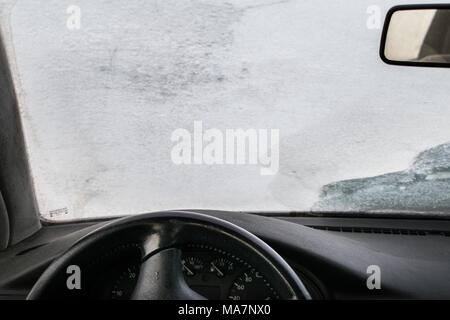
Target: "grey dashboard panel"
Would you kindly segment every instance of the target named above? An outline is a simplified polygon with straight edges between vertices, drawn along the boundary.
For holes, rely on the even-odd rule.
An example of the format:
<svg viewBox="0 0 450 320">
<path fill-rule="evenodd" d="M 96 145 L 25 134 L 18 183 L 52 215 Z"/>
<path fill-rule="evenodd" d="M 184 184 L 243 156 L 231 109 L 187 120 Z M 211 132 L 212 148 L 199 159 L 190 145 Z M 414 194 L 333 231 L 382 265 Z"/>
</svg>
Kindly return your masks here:
<svg viewBox="0 0 450 320">
<path fill-rule="evenodd" d="M 244 227 L 261 237 L 270 244 L 286 258 L 299 264 L 309 270 L 330 288 L 334 298 L 365 298 L 382 297 L 439 299 L 443 297 L 450 298 L 450 249 L 450 237 L 438 235 L 434 236 L 392 235 L 381 233 L 372 234 L 335 232 L 315 229 L 302 224 L 298 218 L 277 219 L 276 222 L 246 215 L 240 215 L 233 218 L 234 222 Z M 382 273 L 383 290 L 368 290 L 366 284 L 368 275 L 366 268 L 371 265 L 378 265 Z M 434 228 L 449 227 L 448 221 L 434 221 Z M 352 224 L 352 219 L 341 219 L 341 225 Z M 378 220 L 374 219 L 372 223 L 379 228 Z M 323 217 L 322 221 L 328 220 Z"/>
<path fill-rule="evenodd" d="M 91 231 L 105 224 L 105 222 L 84 223 L 80 223 L 45 226 L 32 236 L 0 253 L 0 294 L 3 298 L 14 297 L 24 298 L 40 275 L 52 261 L 82 237 Z"/>
<path fill-rule="evenodd" d="M 231 222 L 253 233 L 268 243 L 288 261 L 293 268 L 305 274 L 320 287 L 324 288 L 329 298 L 343 299 L 388 298 L 415 298 L 435 299 L 450 298 L 450 238 L 444 231 L 450 228 L 449 221 L 404 221 L 392 219 L 344 219 L 310 218 L 277 218 L 231 212 L 201 211 Z M 56 257 L 82 236 L 106 223 L 104 222 L 62 224 L 46 226 L 33 237 L 11 248 L 0 254 L 0 295 L 16 294 L 25 295 L 48 264 Z M 425 235 L 409 234 L 396 234 L 353 232 L 321 230 L 310 224 L 336 226 L 355 228 L 359 226 L 371 227 L 375 230 L 384 229 L 414 226 L 415 230 L 419 229 L 436 230 L 443 230 L 443 233 Z M 369 265 L 378 265 L 381 270 L 381 290 L 369 290 L 366 285 L 368 276 L 367 269 Z"/>
</svg>

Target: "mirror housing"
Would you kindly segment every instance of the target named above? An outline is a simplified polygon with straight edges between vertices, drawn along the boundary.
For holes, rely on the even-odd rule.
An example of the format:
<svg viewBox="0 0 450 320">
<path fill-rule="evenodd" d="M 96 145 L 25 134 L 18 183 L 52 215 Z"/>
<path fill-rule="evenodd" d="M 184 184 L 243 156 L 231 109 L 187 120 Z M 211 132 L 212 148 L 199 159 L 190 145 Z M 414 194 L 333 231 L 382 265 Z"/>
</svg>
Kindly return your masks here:
<svg viewBox="0 0 450 320">
<path fill-rule="evenodd" d="M 385 21 L 382 34 L 380 50 L 380 57 L 385 63 L 395 65 L 433 67 L 450 67 L 450 4 L 428 4 L 426 5 L 407 5 L 395 6 L 388 11 Z"/>
</svg>

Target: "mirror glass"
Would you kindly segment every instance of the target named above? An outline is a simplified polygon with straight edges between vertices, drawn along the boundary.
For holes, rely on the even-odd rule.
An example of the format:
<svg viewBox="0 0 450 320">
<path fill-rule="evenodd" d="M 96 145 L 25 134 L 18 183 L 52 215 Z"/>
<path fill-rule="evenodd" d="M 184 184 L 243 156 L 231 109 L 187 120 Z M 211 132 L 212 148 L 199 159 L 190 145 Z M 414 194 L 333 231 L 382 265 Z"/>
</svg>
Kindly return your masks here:
<svg viewBox="0 0 450 320">
<path fill-rule="evenodd" d="M 384 53 L 385 58 L 392 61 L 401 62 L 430 63 L 439 63 L 450 64 L 450 9 L 415 9 L 413 10 L 401 10 L 393 12 L 386 34 Z"/>
</svg>

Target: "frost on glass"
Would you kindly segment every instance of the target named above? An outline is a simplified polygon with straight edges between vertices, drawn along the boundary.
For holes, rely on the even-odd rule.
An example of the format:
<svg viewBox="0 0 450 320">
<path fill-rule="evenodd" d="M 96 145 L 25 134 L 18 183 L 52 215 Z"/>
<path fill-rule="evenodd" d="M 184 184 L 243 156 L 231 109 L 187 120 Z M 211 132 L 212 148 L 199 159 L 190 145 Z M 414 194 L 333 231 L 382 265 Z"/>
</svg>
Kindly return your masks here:
<svg viewBox="0 0 450 320">
<path fill-rule="evenodd" d="M 428 199 L 423 209 L 448 207 L 448 175 L 433 164 L 434 148 L 443 148 L 450 137 L 448 95 L 450 85 L 447 70 L 391 67 L 383 64 L 378 57 L 380 29 L 367 28 L 367 7 L 372 4 L 366 1 L 277 1 L 263 0 L 193 1 L 181 0 L 147 1 L 52 1 L 20 0 L 10 7 L 8 37 L 13 46 L 12 56 L 29 154 L 41 213 L 45 218 L 64 219 L 129 214 L 176 208 L 199 208 L 266 211 L 277 210 L 391 210 L 417 208 L 412 198 L 422 195 Z M 261 175 L 258 165 L 175 165 L 171 159 L 171 134 L 180 127 L 192 132 L 195 121 L 202 121 L 204 128 L 231 129 L 279 129 L 279 170 L 273 175 Z M 67 10 L 74 4 L 80 9 L 79 25 L 71 19 L 77 10 Z M 436 199 L 426 194 L 432 190 L 446 192 Z M 431 164 L 419 165 L 422 151 Z M 397 2 L 385 1 L 380 9 L 384 11 Z M 420 168 L 431 168 L 432 173 L 422 173 Z"/>
</svg>

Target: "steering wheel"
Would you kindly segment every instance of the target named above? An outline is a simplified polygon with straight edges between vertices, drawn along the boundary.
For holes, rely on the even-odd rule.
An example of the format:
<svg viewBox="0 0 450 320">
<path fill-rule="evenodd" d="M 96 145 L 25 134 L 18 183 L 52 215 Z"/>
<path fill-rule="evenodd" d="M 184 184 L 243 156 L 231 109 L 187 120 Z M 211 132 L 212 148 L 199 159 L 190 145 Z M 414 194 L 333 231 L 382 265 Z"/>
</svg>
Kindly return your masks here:
<svg viewBox="0 0 450 320">
<path fill-rule="evenodd" d="M 181 266 L 181 246 L 190 243 L 203 243 L 226 249 L 260 270 L 271 283 L 281 299 L 311 299 L 310 295 L 300 279 L 283 258 L 264 242 L 249 232 L 227 221 L 207 215 L 189 211 L 166 211 L 126 217 L 111 222 L 93 231 L 82 238 L 63 254 L 52 262 L 39 278 L 28 295 L 28 300 L 43 299 L 86 298 L 90 289 L 89 281 L 105 270 L 90 268 L 90 262 L 101 254 L 119 244 L 130 243 L 138 244 L 140 251 L 140 267 L 135 289 L 130 299 L 138 300 L 163 300 L 168 299 L 195 300 L 204 298 L 186 285 Z M 70 266 L 80 268 L 81 284 L 77 289 L 67 285 Z"/>
</svg>

